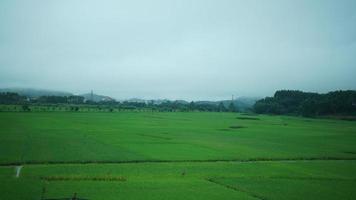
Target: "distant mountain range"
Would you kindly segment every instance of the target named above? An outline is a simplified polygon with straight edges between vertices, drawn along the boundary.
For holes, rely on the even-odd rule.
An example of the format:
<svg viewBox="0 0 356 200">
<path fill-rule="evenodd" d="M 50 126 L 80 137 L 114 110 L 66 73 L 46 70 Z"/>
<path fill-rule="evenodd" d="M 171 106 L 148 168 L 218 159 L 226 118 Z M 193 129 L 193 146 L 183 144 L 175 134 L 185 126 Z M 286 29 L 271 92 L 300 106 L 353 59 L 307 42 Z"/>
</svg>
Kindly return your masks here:
<svg viewBox="0 0 356 200">
<path fill-rule="evenodd" d="M 253 106 L 258 99 L 259 101 L 259 98 L 247 97 L 240 97 L 233 100 L 234 101 L 230 100 L 210 101 L 198 101 L 194 103 L 199 104 L 206 104 L 219 105 L 221 102 L 227 109 L 231 103 L 232 102 L 236 108 L 237 108 L 241 111 L 245 111 Z"/>
<path fill-rule="evenodd" d="M 72 96 L 75 94 L 68 92 L 49 90 L 40 89 L 24 88 L 4 88 L 0 90 L 0 92 L 12 92 L 20 94 L 18 95 L 26 96 L 30 98 L 36 98 L 42 96 Z M 149 100 L 137 98 L 130 98 L 132 99 L 122 100 L 121 102 L 125 101 L 129 102 L 146 103 L 146 104 L 150 103 L 158 105 L 167 102 L 176 102 L 182 104 L 189 104 L 189 101 L 181 100 L 177 100 L 159 99 Z M 252 107 L 259 98 L 239 97 L 233 101 L 234 105 L 241 110 L 245 110 Z M 96 94 L 87 93 L 78 95 L 84 97 L 86 101 L 90 100 L 95 102 L 106 101 L 115 101 L 115 99 L 109 96 L 102 95 Z M 232 100 L 222 100 L 220 101 L 195 101 L 194 104 L 205 104 L 218 105 L 222 102 L 226 108 L 228 107 Z"/>
<path fill-rule="evenodd" d="M 73 94 L 68 92 L 49 90 L 40 89 L 24 88 L 0 88 L 0 92 L 11 92 L 16 93 L 22 96 L 26 96 L 32 98 L 36 98 L 42 96 L 72 96 Z"/>
<path fill-rule="evenodd" d="M 37 98 L 41 96 L 73 96 L 74 94 L 69 92 L 50 90 L 41 89 L 25 88 L 0 88 L 0 92 L 11 92 L 16 93 L 22 96 L 25 96 L 31 98 Z M 82 96 L 87 100 L 91 100 L 95 102 L 104 101 L 114 101 L 115 99 L 111 97 L 102 95 L 95 94 L 91 95 L 91 93 L 85 93 L 87 94 L 82 94 L 77 96 Z"/>
<path fill-rule="evenodd" d="M 85 94 L 84 94 L 78 96 L 83 96 L 86 101 L 92 101 L 96 102 L 105 101 L 115 101 L 115 99 L 111 97 L 102 95 L 87 93 Z"/>
<path fill-rule="evenodd" d="M 260 99 L 261 98 L 249 97 L 239 97 L 233 101 L 233 104 L 242 111 L 244 111 L 249 108 L 252 108 L 256 101 Z M 226 108 L 227 108 L 232 101 L 233 100 L 221 100 L 223 101 L 218 101 L 218 103 L 222 102 Z"/>
<path fill-rule="evenodd" d="M 233 104 L 239 109 L 242 111 L 244 111 L 250 108 L 254 105 L 256 101 L 260 99 L 261 98 L 245 97 L 239 97 L 233 101 Z M 191 103 L 189 101 L 181 100 L 173 100 L 163 99 L 149 100 L 135 98 L 127 100 L 125 100 L 129 102 L 146 103 L 151 103 L 157 105 L 167 102 L 174 102 L 182 104 L 187 104 Z M 232 101 L 233 100 L 222 100 L 218 101 L 194 101 L 195 104 L 202 104 L 219 105 L 221 102 L 227 108 L 230 104 Z"/>
</svg>

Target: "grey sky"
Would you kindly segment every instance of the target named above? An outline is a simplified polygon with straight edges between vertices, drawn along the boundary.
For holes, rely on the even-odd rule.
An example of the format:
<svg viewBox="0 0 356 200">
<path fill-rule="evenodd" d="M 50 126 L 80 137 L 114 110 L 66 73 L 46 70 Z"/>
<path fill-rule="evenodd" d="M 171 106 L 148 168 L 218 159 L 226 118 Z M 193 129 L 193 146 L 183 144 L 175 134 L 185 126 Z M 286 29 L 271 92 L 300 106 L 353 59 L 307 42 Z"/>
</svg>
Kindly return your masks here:
<svg viewBox="0 0 356 200">
<path fill-rule="evenodd" d="M 83 93 L 92 90 L 121 99 L 133 97 L 148 98 L 164 98 L 196 100 L 201 99 L 220 99 L 229 98 L 231 94 L 243 96 L 259 96 L 272 95 L 276 89 L 296 89 L 323 92 L 339 89 L 356 89 L 356 1 L 352 0 L 309 0 L 281 1 L 251 0 L 198 0 L 124 1 L 52 0 L 32 1 L 0 0 L 0 87 L 29 87 L 62 90 L 77 93 Z"/>
</svg>

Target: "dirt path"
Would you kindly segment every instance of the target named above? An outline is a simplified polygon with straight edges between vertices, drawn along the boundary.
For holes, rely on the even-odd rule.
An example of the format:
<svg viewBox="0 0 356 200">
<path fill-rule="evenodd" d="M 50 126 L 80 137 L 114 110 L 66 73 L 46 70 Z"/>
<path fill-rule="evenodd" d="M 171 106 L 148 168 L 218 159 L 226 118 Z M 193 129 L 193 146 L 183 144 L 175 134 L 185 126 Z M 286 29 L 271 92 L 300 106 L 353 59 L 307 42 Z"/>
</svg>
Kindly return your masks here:
<svg viewBox="0 0 356 200">
<path fill-rule="evenodd" d="M 0 166 L 15 166 L 20 168 L 22 164 L 33 165 L 55 165 L 78 164 L 128 164 L 151 163 L 206 163 L 221 162 L 244 163 L 253 163 L 276 162 L 300 162 L 335 161 L 356 161 L 356 157 L 347 158 L 329 157 L 309 157 L 305 158 L 269 158 L 247 159 L 243 160 L 237 159 L 221 159 L 199 160 L 140 160 L 118 161 L 93 161 L 89 160 L 85 161 L 45 161 L 47 162 L 40 161 L 32 162 L 10 163 L 1 163 Z"/>
<path fill-rule="evenodd" d="M 228 189 L 231 189 L 236 191 L 245 193 L 250 196 L 256 199 L 261 200 L 266 200 L 268 199 L 260 195 L 250 191 L 240 188 L 224 184 L 221 183 L 212 179 L 207 179 L 207 181 L 215 184 L 219 185 Z"/>
<path fill-rule="evenodd" d="M 23 166 L 17 166 L 15 167 L 16 173 L 15 177 L 18 178 L 20 177 L 21 170 Z"/>
</svg>

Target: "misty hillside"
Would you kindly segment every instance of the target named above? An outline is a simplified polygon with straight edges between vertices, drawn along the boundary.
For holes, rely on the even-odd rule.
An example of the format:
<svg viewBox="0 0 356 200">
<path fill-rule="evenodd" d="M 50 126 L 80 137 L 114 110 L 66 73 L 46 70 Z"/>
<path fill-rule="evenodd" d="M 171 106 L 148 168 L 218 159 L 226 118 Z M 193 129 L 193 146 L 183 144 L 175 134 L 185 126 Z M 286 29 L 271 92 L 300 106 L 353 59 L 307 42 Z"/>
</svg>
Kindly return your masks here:
<svg viewBox="0 0 356 200">
<path fill-rule="evenodd" d="M 80 95 L 78 96 L 83 96 L 86 102 L 87 101 L 99 102 L 102 101 L 115 101 L 115 99 L 111 97 L 102 95 L 87 93 L 85 94 Z"/>
<path fill-rule="evenodd" d="M 259 100 L 259 98 L 255 98 L 241 97 L 242 98 L 237 98 L 237 99 L 233 101 L 233 103 L 235 106 L 236 107 L 242 111 L 245 111 L 247 109 L 252 108 L 255 103 L 255 102 Z M 231 100 L 222 100 L 224 101 L 219 101 L 219 103 L 222 102 L 225 107 L 228 107 L 231 102 Z"/>
<path fill-rule="evenodd" d="M 245 97 L 240 97 L 236 99 L 233 102 L 236 108 L 241 109 L 239 110 L 244 111 L 250 108 L 252 108 L 256 101 L 260 99 L 261 98 Z M 159 105 L 163 103 L 172 102 L 178 103 L 181 104 L 188 104 L 191 102 L 184 100 L 172 100 L 164 99 L 146 100 L 137 98 L 127 100 L 127 102 L 148 103 L 151 103 L 155 105 Z M 194 103 L 198 105 L 212 105 L 216 106 L 220 104 L 222 101 L 223 105 L 227 108 L 230 104 L 232 100 L 222 100 L 220 101 L 195 101 Z"/>
<path fill-rule="evenodd" d="M 2 88 L 1 87 L 0 92 L 9 92 L 18 93 L 19 95 L 28 97 L 32 98 L 36 98 L 42 96 L 71 96 L 74 94 L 67 92 L 51 90 L 38 89 L 26 88 Z"/>
<path fill-rule="evenodd" d="M 253 107 L 254 103 L 259 99 L 255 98 L 249 98 L 245 97 L 243 98 L 239 98 L 234 100 L 233 103 L 235 107 L 241 111 L 245 111 Z M 194 103 L 199 104 L 206 104 L 219 105 L 221 102 L 227 109 L 228 107 L 232 101 L 233 100 L 223 100 L 219 101 L 199 101 Z"/>
</svg>

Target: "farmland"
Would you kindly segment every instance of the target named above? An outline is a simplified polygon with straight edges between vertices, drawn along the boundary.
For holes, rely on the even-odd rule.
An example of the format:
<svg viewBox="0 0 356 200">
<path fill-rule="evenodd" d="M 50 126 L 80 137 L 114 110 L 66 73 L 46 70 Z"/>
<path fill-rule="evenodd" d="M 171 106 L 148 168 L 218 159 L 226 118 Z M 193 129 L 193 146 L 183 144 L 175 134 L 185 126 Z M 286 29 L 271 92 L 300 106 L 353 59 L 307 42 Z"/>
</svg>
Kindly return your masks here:
<svg viewBox="0 0 356 200">
<path fill-rule="evenodd" d="M 351 121 L 303 118 L 286 116 L 250 115 L 233 113 L 195 112 L 50 112 L 1 112 L 0 117 L 0 199 L 52 199 L 70 197 L 76 192 L 79 198 L 92 199 L 277 199 L 355 199 L 356 173 L 356 123 Z M 16 166 L 23 166 L 17 178 Z"/>
</svg>

